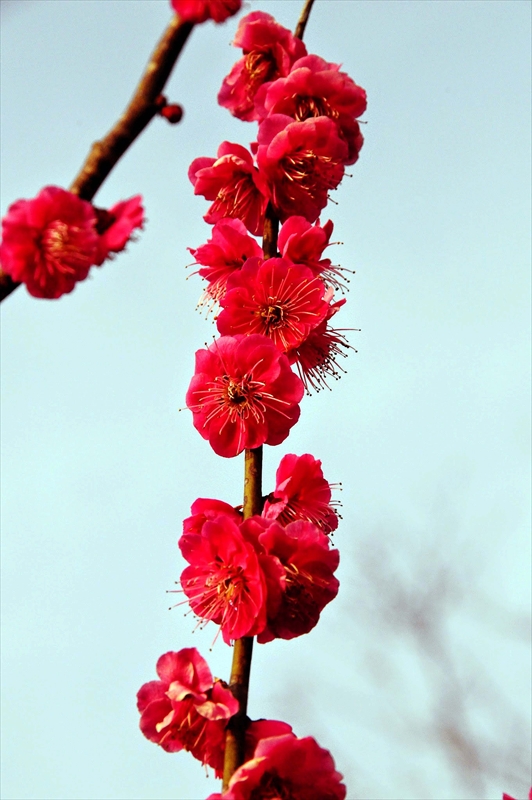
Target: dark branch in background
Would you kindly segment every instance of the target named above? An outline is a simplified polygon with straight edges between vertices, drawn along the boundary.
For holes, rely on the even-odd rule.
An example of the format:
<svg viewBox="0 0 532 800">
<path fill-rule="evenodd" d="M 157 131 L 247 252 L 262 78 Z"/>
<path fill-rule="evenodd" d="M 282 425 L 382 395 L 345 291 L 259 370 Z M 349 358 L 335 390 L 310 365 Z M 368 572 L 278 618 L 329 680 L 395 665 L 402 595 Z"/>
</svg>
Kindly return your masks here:
<svg viewBox="0 0 532 800">
<path fill-rule="evenodd" d="M 70 187 L 70 191 L 87 201 L 91 201 L 99 188 L 122 156 L 161 108 L 157 101 L 192 30 L 193 24 L 180 21 L 175 14 L 152 54 L 143 75 L 127 108 L 110 131 L 101 140 L 94 143 L 86 160 Z M 0 270 L 0 301 L 12 293 L 20 284 L 14 281 Z"/>
<path fill-rule="evenodd" d="M 526 785 L 530 771 L 530 735 L 527 723 L 522 713 L 513 709 L 504 689 L 495 682 L 484 666 L 484 654 L 473 641 L 470 647 L 460 639 L 453 624 L 458 618 L 467 624 L 488 624 L 493 649 L 505 651 L 509 635 L 520 639 L 529 648 L 530 619 L 504 611 L 477 593 L 473 563 L 463 559 L 452 560 L 456 550 L 447 538 L 447 553 L 432 544 L 428 535 L 417 550 L 412 551 L 410 542 L 376 543 L 377 538 L 373 532 L 364 547 L 357 552 L 358 580 L 353 583 L 359 587 L 349 600 L 359 611 L 356 623 L 366 614 L 372 630 L 378 632 L 367 663 L 373 680 L 382 695 L 387 689 L 394 694 L 382 729 L 388 744 L 405 748 L 405 741 L 416 750 L 431 747 L 433 753 L 443 758 L 450 778 L 456 782 L 462 798 L 491 796 L 489 783 L 507 787 Z M 401 696 L 397 688 L 404 682 L 402 657 L 404 646 L 409 646 L 413 674 L 421 676 L 416 679 L 420 695 L 429 699 L 425 712 L 412 707 L 409 686 Z M 429 780 L 426 786 L 414 787 L 409 797 L 440 797 Z M 495 613 L 502 620 L 506 623 L 499 630 L 493 627 Z M 376 797 L 384 796 L 374 787 Z"/>
</svg>

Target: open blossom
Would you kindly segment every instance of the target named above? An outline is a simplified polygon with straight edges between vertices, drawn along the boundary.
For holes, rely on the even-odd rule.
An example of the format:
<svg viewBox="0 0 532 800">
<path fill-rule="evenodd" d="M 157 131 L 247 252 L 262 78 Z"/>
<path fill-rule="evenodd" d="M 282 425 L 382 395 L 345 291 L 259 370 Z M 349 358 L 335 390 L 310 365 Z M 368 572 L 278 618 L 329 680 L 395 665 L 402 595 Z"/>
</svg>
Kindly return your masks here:
<svg viewBox="0 0 532 800">
<path fill-rule="evenodd" d="M 118 203 L 108 210 L 96 208 L 76 195 L 59 187 L 47 186 L 33 200 L 19 200 L 10 207 L 2 222 L 3 239 L 0 248 L 0 261 L 3 270 L 15 281 L 24 282 L 32 296 L 54 299 L 72 291 L 76 283 L 86 278 L 92 265 L 100 265 L 115 252 L 123 250 L 134 229 L 143 227 L 144 213 L 141 195 Z"/>
<path fill-rule="evenodd" d="M 242 524 L 242 529 L 251 542 L 254 538 L 257 551 L 278 561 L 284 571 L 284 581 L 281 594 L 277 594 L 277 586 L 270 576 L 268 588 L 272 585 L 274 594 L 268 603 L 266 627 L 258 634 L 257 642 L 264 643 L 276 638 L 290 639 L 308 633 L 317 624 L 322 610 L 338 594 L 339 582 L 334 575 L 339 563 L 339 550 L 331 548 L 329 539 L 318 527 L 308 521 L 298 521 L 290 523 L 285 527 L 276 521 L 271 522 L 259 517 L 253 517 Z"/>
<path fill-rule="evenodd" d="M 239 11 L 241 7 L 242 0 L 171 0 L 171 5 L 182 21 L 196 24 L 204 22 L 209 19 L 213 19 L 217 24 L 222 22 Z"/>
<path fill-rule="evenodd" d="M 308 520 L 328 534 L 338 527 L 338 517 L 331 503 L 331 486 L 324 478 L 320 460 L 315 459 L 310 453 L 299 456 L 288 454 L 282 458 L 276 473 L 276 485 L 274 491 L 267 497 L 262 514 L 266 520 L 276 520 L 284 525 L 297 520 Z"/>
<path fill-rule="evenodd" d="M 267 181 L 274 209 L 283 223 L 291 215 L 300 215 L 313 223 L 319 216 L 320 212 L 327 204 L 329 191 L 337 188 L 344 174 L 344 165 L 347 155 L 347 144 L 340 138 L 336 124 L 327 117 L 322 116 L 298 122 L 283 114 L 274 114 L 263 121 L 259 127 L 257 160 L 259 169 Z"/>
<path fill-rule="evenodd" d="M 334 226 L 331 219 L 321 226 L 319 220 L 313 225 L 301 216 L 295 215 L 287 218 L 280 229 L 278 239 L 278 247 L 282 257 L 291 262 L 308 266 L 316 276 L 320 276 L 329 287 L 345 291 L 345 284 L 350 282 L 344 274 L 351 270 L 331 264 L 331 260 L 327 258 L 322 258 L 323 251 L 328 247 Z"/>
<path fill-rule="evenodd" d="M 309 335 L 299 346 L 287 354 L 291 364 L 295 364 L 308 392 L 311 388 L 317 391 L 323 388 L 329 388 L 327 378 L 339 379 L 343 371 L 338 362 L 338 357 L 346 358 L 348 349 L 353 349 L 341 331 L 330 327 L 329 321 L 345 303 L 345 298 L 330 304 L 327 316 Z"/>
<path fill-rule="evenodd" d="M 299 403 L 304 393 L 303 383 L 291 370 L 287 359 L 266 336 L 254 334 L 249 336 L 222 336 L 206 349 L 196 351 L 196 370 L 186 396 L 186 401 L 193 414 L 193 424 L 202 436 L 208 440 L 216 453 L 225 457 L 236 456 L 245 449 L 256 448 L 263 444 L 275 445 L 281 443 L 288 436 L 290 428 L 298 421 L 300 411 Z"/>
<path fill-rule="evenodd" d="M 201 267 L 198 271 L 199 275 L 208 281 L 206 296 L 217 302 L 224 296 L 229 276 L 240 270 L 247 259 L 252 258 L 263 258 L 263 252 L 257 241 L 249 235 L 244 224 L 238 219 L 222 218 L 213 226 L 211 239 L 197 249 L 188 248 L 196 261 Z"/>
<path fill-rule="evenodd" d="M 228 643 L 243 636 L 253 636 L 264 628 L 266 616 L 266 581 L 253 545 L 245 540 L 238 525 L 225 514 L 204 523 L 199 534 L 186 533 L 181 536 L 179 544 L 182 554 L 190 565 L 181 574 L 181 585 L 193 611 L 200 619 L 211 620 L 220 626 L 224 641 Z"/>
<path fill-rule="evenodd" d="M 233 522 L 240 523 L 242 520 L 242 513 L 233 507 L 223 501 L 205 498 L 199 498 L 191 505 L 191 516 L 187 518 L 183 521 L 183 534 L 191 533 L 200 534 L 204 523 L 208 520 L 212 520 L 222 515 L 228 516 Z"/>
<path fill-rule="evenodd" d="M 168 652 L 159 658 L 156 668 L 160 680 L 144 683 L 137 695 L 138 710 L 141 714 L 140 727 L 143 734 L 150 740 L 169 752 L 176 752 L 183 749 L 191 752 L 193 756 L 214 769 L 217 777 L 221 777 L 223 770 L 223 750 L 225 743 L 225 731 L 228 720 L 238 711 L 238 703 L 228 688 L 219 680 L 214 680 L 206 662 L 195 648 L 185 648 L 177 652 Z"/>
<path fill-rule="evenodd" d="M 188 176 L 194 187 L 194 194 L 201 195 L 213 202 L 204 218 L 206 222 L 213 224 L 225 217 L 240 219 L 248 230 L 255 235 L 262 235 L 264 223 L 264 216 L 269 197 L 267 183 L 254 165 L 251 153 L 239 144 L 224 141 L 218 149 L 217 158 L 202 157 L 195 159 L 189 167 Z"/>
<path fill-rule="evenodd" d="M 106 258 L 112 257 L 111 253 L 123 251 L 134 230 L 138 228 L 142 229 L 144 222 L 144 212 L 141 195 L 137 195 L 127 200 L 119 202 L 107 210 L 95 208 L 97 218 L 96 229 L 99 234 L 96 264 L 101 265 Z"/>
<path fill-rule="evenodd" d="M 321 227 L 319 220 L 313 225 L 300 215 L 295 215 L 287 218 L 280 229 L 278 237 L 278 247 L 282 256 L 293 263 L 306 265 L 313 271 L 315 275 L 319 275 L 330 266 L 330 260 L 321 258 L 323 252 L 328 246 L 334 226 L 331 220 Z"/>
<path fill-rule="evenodd" d="M 327 315 L 329 304 L 324 297 L 326 289 L 322 280 L 314 276 L 311 270 L 304 266 L 292 264 L 280 258 L 271 258 L 265 261 L 254 258 L 248 260 L 241 270 L 229 278 L 226 293 L 221 302 L 223 309 L 217 319 L 218 330 L 223 334 L 248 334 L 258 333 L 268 336 L 283 353 L 296 348 Z"/>
<path fill-rule="evenodd" d="M 254 105 L 254 98 L 257 91 L 264 83 L 288 74 L 293 62 L 307 54 L 306 48 L 302 41 L 294 36 L 290 31 L 282 26 L 269 14 L 259 11 L 254 11 L 244 17 L 240 22 L 233 42 L 234 46 L 242 48 L 243 56 L 233 67 L 230 73 L 224 80 L 218 96 L 218 101 L 221 106 L 228 108 L 233 115 L 243 120 L 251 121 L 259 118 Z"/>
<path fill-rule="evenodd" d="M 340 65 L 328 62 L 316 55 L 308 55 L 295 62 L 289 74 L 261 87 L 255 96 L 255 106 L 260 119 L 278 113 L 287 115 L 298 121 L 320 116 L 326 116 L 332 119 L 337 125 L 341 135 L 348 145 L 348 152 L 345 163 L 352 164 L 357 160 L 363 141 L 359 126 L 355 119 L 366 111 L 366 92 L 345 73 L 340 70 Z"/>
<path fill-rule="evenodd" d="M 15 281 L 25 283 L 30 294 L 36 297 L 54 299 L 72 291 L 76 283 L 86 278 L 97 257 L 99 236 L 96 231 L 96 216 L 93 206 L 70 192 L 56 186 L 46 186 L 34 199 L 28 200 L 21 199 L 12 204 L 2 222 L 2 243 L 0 247 L 0 263 L 4 272 Z"/>
<path fill-rule="evenodd" d="M 343 800 L 346 796 L 346 788 L 342 781 L 343 776 L 336 771 L 334 761 L 329 751 L 320 747 L 312 737 L 298 738 L 291 734 L 262 739 L 257 745 L 253 758 L 245 763 L 235 771 L 225 792 L 211 794 L 207 800 L 257 800 L 269 798 L 282 798 L 288 800 Z"/>
<path fill-rule="evenodd" d="M 509 795 L 505 793 L 503 793 L 502 798 L 502 800 L 517 800 L 517 798 L 514 798 Z M 531 787 L 528 794 L 528 800 L 532 800 L 532 787 Z"/>
</svg>

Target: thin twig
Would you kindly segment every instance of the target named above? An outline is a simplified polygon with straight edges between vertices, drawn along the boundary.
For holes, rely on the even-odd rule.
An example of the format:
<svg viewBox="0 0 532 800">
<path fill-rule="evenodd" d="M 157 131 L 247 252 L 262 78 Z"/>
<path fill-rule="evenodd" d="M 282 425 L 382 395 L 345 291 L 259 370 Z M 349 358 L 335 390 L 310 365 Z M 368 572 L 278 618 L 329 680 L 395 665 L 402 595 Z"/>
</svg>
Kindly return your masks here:
<svg viewBox="0 0 532 800">
<path fill-rule="evenodd" d="M 314 1 L 315 0 L 306 0 L 305 4 L 302 11 L 297 25 L 294 34 L 296 38 L 302 39 Z"/>
<path fill-rule="evenodd" d="M 143 75 L 127 108 L 117 122 L 104 138 L 94 144 L 85 163 L 70 187 L 70 191 L 84 199 L 90 201 L 120 158 L 157 113 L 156 99 L 161 93 L 169 77 L 177 59 L 193 28 L 192 23 L 182 23 L 175 14 L 153 52 Z"/>
<path fill-rule="evenodd" d="M 234 646 L 230 681 L 229 685 L 232 692 L 239 703 L 239 711 L 232 717 L 227 730 L 225 747 L 223 781 L 223 791 L 227 788 L 230 779 L 234 772 L 245 760 L 245 734 L 249 721 L 247 715 L 247 705 L 253 645 L 253 637 L 244 637 L 235 641 Z M 243 512 L 244 519 L 261 513 L 263 504 L 262 495 L 262 463 L 263 447 L 245 450 L 245 466 Z"/>
<path fill-rule="evenodd" d="M 181 22 L 175 14 L 152 53 L 143 75 L 127 108 L 110 131 L 101 140 L 94 143 L 85 162 L 70 187 L 70 191 L 87 201 L 91 200 L 121 157 L 153 118 L 157 112 L 156 98 L 160 95 L 185 44 L 194 26 L 190 23 Z M 0 302 L 10 295 L 20 284 L 14 281 L 0 269 Z"/>
</svg>

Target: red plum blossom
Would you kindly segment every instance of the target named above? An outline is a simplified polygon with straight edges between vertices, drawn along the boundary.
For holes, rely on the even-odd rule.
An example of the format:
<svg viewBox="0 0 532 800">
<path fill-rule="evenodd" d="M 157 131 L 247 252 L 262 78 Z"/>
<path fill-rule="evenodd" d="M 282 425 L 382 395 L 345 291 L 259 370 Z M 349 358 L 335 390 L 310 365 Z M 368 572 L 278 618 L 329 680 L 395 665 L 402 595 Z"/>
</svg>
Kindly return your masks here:
<svg viewBox="0 0 532 800">
<path fill-rule="evenodd" d="M 185 648 L 177 652 L 168 652 L 159 658 L 156 668 L 160 680 L 144 683 L 137 695 L 138 710 L 141 714 L 140 727 L 143 734 L 150 740 L 169 752 L 176 752 L 183 749 L 191 752 L 193 756 L 214 769 L 217 777 L 221 777 L 223 769 L 223 753 L 226 723 L 238 709 L 238 703 L 228 688 L 219 680 L 214 680 L 206 662 L 195 648 Z"/>
<path fill-rule="evenodd" d="M 366 111 L 366 92 L 345 73 L 340 71 L 340 65 L 326 62 L 317 55 L 309 55 L 297 60 L 288 75 L 260 87 L 255 98 L 255 106 L 260 119 L 278 113 L 287 115 L 298 121 L 321 116 L 329 117 L 336 123 L 340 134 L 349 147 L 345 163 L 352 164 L 357 160 L 363 141 L 359 126 L 355 119 Z"/>
<path fill-rule="evenodd" d="M 285 440 L 300 414 L 299 403 L 304 393 L 303 382 L 291 371 L 288 360 L 268 338 L 259 334 L 223 336 L 213 342 L 209 348 L 196 351 L 196 369 L 186 396 L 187 405 L 193 413 L 193 425 L 219 456 L 232 457 L 247 449 L 256 448 L 263 444 L 276 445 Z"/>
<path fill-rule="evenodd" d="M 96 228 L 99 234 L 97 265 L 101 265 L 106 258 L 111 258 L 111 254 L 122 251 L 131 237 L 134 230 L 138 228 L 142 229 L 144 221 L 144 212 L 141 195 L 137 195 L 127 200 L 119 202 L 107 210 L 95 208 L 97 219 Z"/>
<path fill-rule="evenodd" d="M 211 238 L 203 245 L 195 249 L 188 248 L 196 261 L 202 267 L 197 271 L 201 277 L 208 281 L 208 286 L 205 293 L 207 297 L 217 301 L 224 296 L 229 276 L 240 270 L 247 259 L 264 257 L 262 249 L 254 238 L 249 235 L 244 224 L 238 219 L 222 218 L 213 226 Z"/>
<path fill-rule="evenodd" d="M 274 209 L 283 223 L 291 215 L 300 215 L 313 223 L 319 216 L 320 212 L 327 204 L 329 191 L 336 189 L 344 174 L 344 164 L 347 157 L 347 145 L 339 136 L 337 126 L 330 118 L 322 116 L 296 123 L 287 115 L 275 114 L 263 120 L 259 127 L 257 161 L 261 173 L 267 181 Z"/>
<path fill-rule="evenodd" d="M 96 217 L 94 208 L 90 203 L 59 187 L 47 186 L 32 200 L 21 199 L 12 204 L 2 222 L 2 243 L 0 247 L 0 263 L 4 272 L 17 282 L 24 282 L 30 294 L 36 297 L 54 299 L 72 291 L 77 282 L 85 279 L 98 256 L 99 238 L 96 229 Z"/>
<path fill-rule="evenodd" d="M 220 302 L 223 309 L 217 319 L 218 331 L 223 334 L 262 334 L 269 337 L 282 352 L 297 348 L 307 337 L 312 329 L 318 326 L 327 315 L 329 304 L 324 298 L 326 287 L 322 280 L 314 276 L 311 270 L 304 266 L 292 264 L 280 258 L 271 258 L 265 261 L 254 258 L 247 260 L 242 269 L 229 278 L 226 293 Z"/>
<path fill-rule="evenodd" d="M 253 758 L 237 769 L 231 778 L 227 790 L 222 793 L 211 794 L 207 800 L 259 800 L 259 798 L 286 798 L 286 800 L 343 800 L 346 796 L 346 788 L 342 781 L 342 775 L 336 771 L 334 761 L 329 751 L 320 747 L 312 737 L 298 738 L 293 735 L 287 735 L 264 738 L 257 745 Z"/>
<path fill-rule="evenodd" d="M 274 595 L 268 604 L 267 625 L 258 635 L 258 642 L 264 643 L 276 638 L 290 639 L 308 633 L 317 623 L 322 610 L 338 594 L 339 582 L 333 575 L 339 564 L 339 551 L 331 548 L 329 539 L 319 528 L 310 522 L 298 521 L 290 523 L 285 527 L 276 522 L 270 522 L 260 517 L 253 517 L 241 524 L 243 531 L 250 541 L 254 540 L 257 552 L 276 559 L 284 571 L 284 583 L 280 596 L 274 581 L 269 576 L 268 589 L 273 589 Z"/>
<path fill-rule="evenodd" d="M 188 176 L 194 187 L 194 194 L 203 196 L 213 203 L 204 217 L 206 222 L 213 224 L 225 217 L 241 219 L 248 231 L 256 235 L 263 235 L 264 216 L 268 200 L 268 187 L 264 178 L 254 165 L 251 153 L 239 144 L 227 142 L 222 143 L 218 149 L 217 158 L 202 157 L 195 159 L 189 167 Z"/>
<path fill-rule="evenodd" d="M 286 76 L 294 62 L 306 54 L 306 48 L 302 41 L 294 36 L 290 31 L 282 26 L 269 14 L 259 11 L 254 11 L 241 19 L 233 44 L 243 49 L 243 56 L 233 67 L 230 73 L 224 80 L 218 96 L 218 102 L 235 116 L 243 120 L 250 121 L 259 119 L 254 104 L 254 98 L 257 91 L 265 82 L 273 81 L 282 76 Z"/>
<path fill-rule="evenodd" d="M 181 585 L 193 611 L 200 619 L 211 620 L 220 626 L 224 641 L 228 643 L 243 636 L 252 636 L 264 629 L 266 617 L 266 581 L 253 545 L 245 540 L 238 525 L 225 514 L 214 519 L 205 521 L 199 534 L 185 532 L 178 542 L 183 556 L 190 565 L 181 574 Z"/>
<path fill-rule="evenodd" d="M 301 216 L 296 215 L 288 217 L 280 229 L 278 239 L 278 247 L 282 256 L 293 263 L 306 265 L 317 275 L 321 275 L 330 265 L 330 260 L 321 258 L 323 252 L 328 246 L 334 226 L 331 220 L 321 226 L 319 220 L 313 225 Z"/>
<path fill-rule="evenodd" d="M 227 516 L 236 523 L 242 522 L 242 513 L 233 507 L 223 501 L 205 498 L 199 498 L 191 505 L 191 516 L 187 518 L 183 521 L 183 533 L 191 533 L 200 534 L 204 523 L 208 520 L 212 520 L 221 515 Z"/>
<path fill-rule="evenodd" d="M 12 204 L 2 222 L 2 243 L 0 247 L 0 261 L 3 271 L 15 281 L 25 283 L 30 294 L 36 297 L 54 299 L 72 291 L 76 283 L 87 278 L 91 265 L 100 265 L 115 252 L 123 250 L 134 229 L 143 227 L 144 211 L 140 195 L 119 203 L 108 210 L 96 208 L 76 195 L 59 187 L 47 186 L 32 200 L 19 200 Z"/>
<path fill-rule="evenodd" d="M 345 291 L 346 285 L 349 281 L 345 274 L 351 270 L 332 264 L 330 259 L 322 257 L 323 252 L 329 245 L 334 226 L 330 219 L 321 227 L 319 220 L 313 225 L 301 216 L 295 215 L 287 218 L 280 229 L 278 239 L 278 247 L 282 257 L 293 263 L 302 264 L 309 267 L 315 275 L 321 277 L 327 285 L 334 289 Z"/>
<path fill-rule="evenodd" d="M 327 378 L 339 379 L 343 371 L 338 362 L 338 357 L 346 358 L 346 350 L 353 349 L 341 331 L 330 327 L 329 321 L 345 303 L 345 298 L 330 304 L 327 316 L 309 335 L 297 348 L 287 354 L 291 363 L 295 364 L 308 392 L 311 388 L 317 391 L 323 388 L 329 388 Z"/>
<path fill-rule="evenodd" d="M 308 520 L 328 534 L 338 527 L 338 517 L 331 503 L 331 486 L 324 478 L 320 460 L 315 459 L 310 453 L 299 456 L 288 454 L 282 458 L 276 473 L 276 485 L 274 491 L 267 497 L 262 514 L 266 520 L 276 520 L 284 525 L 297 520 Z"/>
<path fill-rule="evenodd" d="M 188 22 L 196 24 L 204 22 L 209 19 L 213 19 L 214 22 L 219 23 L 225 21 L 228 17 L 237 13 L 241 7 L 242 0 L 171 0 L 172 7 L 183 22 Z"/>
</svg>

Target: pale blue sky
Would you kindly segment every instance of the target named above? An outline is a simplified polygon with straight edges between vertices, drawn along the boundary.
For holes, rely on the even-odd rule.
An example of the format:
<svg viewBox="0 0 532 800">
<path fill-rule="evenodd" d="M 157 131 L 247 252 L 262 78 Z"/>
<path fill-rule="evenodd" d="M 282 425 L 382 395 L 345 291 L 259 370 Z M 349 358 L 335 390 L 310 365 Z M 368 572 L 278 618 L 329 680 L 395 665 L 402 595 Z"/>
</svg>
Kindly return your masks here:
<svg viewBox="0 0 532 800">
<path fill-rule="evenodd" d="M 265 491 L 283 454 L 310 452 L 322 460 L 327 478 L 342 482 L 343 521 L 334 539 L 341 552 L 340 594 L 310 636 L 256 648 L 250 695 L 250 715 L 282 718 L 331 750 L 348 786 L 348 798 L 462 800 L 499 799 L 503 790 L 522 796 L 525 788 L 518 780 L 503 784 L 497 769 L 483 784 L 458 782 L 429 723 L 435 713 L 434 680 L 400 625 L 381 626 L 375 604 L 388 590 L 372 588 L 371 558 L 396 561 L 397 574 L 412 574 L 416 596 L 424 597 L 443 563 L 462 587 L 443 622 L 455 666 L 469 687 L 471 737 L 492 744 L 494 765 L 516 735 L 525 751 L 530 747 L 530 650 L 526 640 L 530 601 L 530 3 L 510 0 L 316 0 L 305 38 L 309 50 L 338 63 L 369 93 L 365 147 L 322 218 L 335 222 L 333 260 L 357 271 L 339 326 L 356 329 L 347 375 L 329 391 L 303 400 L 301 420 L 284 444 L 265 453 Z M 193 369 L 193 352 L 214 334 L 212 326 L 193 310 L 201 289 L 197 276 L 185 281 L 189 252 L 208 239 L 204 199 L 195 197 L 186 176 L 192 158 L 214 154 L 222 138 L 248 145 L 257 130 L 216 106 L 216 93 L 239 52 L 228 46 L 238 23 L 236 18 L 217 28 L 210 23 L 195 30 L 169 84 L 168 96 L 185 107 L 183 124 L 173 127 L 157 119 L 122 160 L 94 200 L 103 207 L 141 191 L 149 219 L 139 241 L 59 302 L 36 301 L 21 288 L 2 305 L 2 384 L 3 796 L 7 800 L 201 800 L 218 786 L 188 754 L 167 755 L 140 735 L 134 693 L 149 679 L 161 652 L 196 645 L 222 679 L 228 677 L 231 653 L 220 639 L 209 654 L 215 628 L 192 634 L 193 619 L 168 609 L 168 595 L 183 566 L 175 542 L 193 499 L 209 495 L 237 504 L 241 500 L 242 459 L 218 459 L 193 428 L 188 411 L 179 412 Z M 170 12 L 167 0 L 3 0 L 2 7 L 1 214 L 18 197 L 33 197 L 45 184 L 69 185 L 93 141 L 110 127 L 126 103 Z M 293 29 L 302 3 L 289 0 L 253 0 L 247 8 L 266 10 Z M 513 714 L 522 715 L 525 728 L 513 727 Z"/>
</svg>

